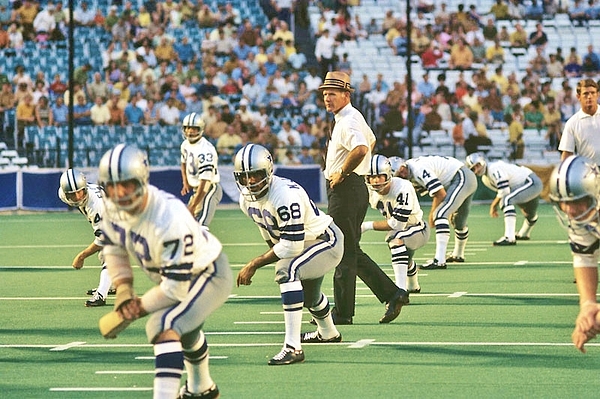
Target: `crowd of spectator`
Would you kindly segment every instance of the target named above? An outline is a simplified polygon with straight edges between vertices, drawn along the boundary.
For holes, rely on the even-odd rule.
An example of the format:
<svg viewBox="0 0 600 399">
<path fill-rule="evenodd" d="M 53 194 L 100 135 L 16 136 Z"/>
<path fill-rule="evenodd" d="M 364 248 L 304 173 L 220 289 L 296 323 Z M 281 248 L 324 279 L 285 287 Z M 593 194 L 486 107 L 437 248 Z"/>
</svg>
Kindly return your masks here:
<svg viewBox="0 0 600 399">
<path fill-rule="evenodd" d="M 414 142 L 418 143 L 430 130 L 446 130 L 452 134 L 455 145 L 465 145 L 467 152 L 475 150 L 478 144 L 490 144 L 487 129 L 500 128 L 508 131 L 512 159 L 521 159 L 524 155 L 523 129 L 534 129 L 546 137 L 548 150 L 556 150 L 563 123 L 579 109 L 573 86 L 579 78 L 600 78 L 600 58 L 590 42 L 586 53 L 581 54 L 573 46 L 566 55 L 556 43 L 550 43 L 543 20 L 553 20 L 558 13 L 567 14 L 575 27 L 599 19 L 600 4 L 596 1 L 579 2 L 496 0 L 489 9 L 479 10 L 476 5 L 456 4 L 451 10 L 445 2 L 417 1 L 415 18 L 411 18 L 411 53 L 419 56 L 421 61 L 418 75 L 413 74 L 413 90 L 411 98 L 415 128 Z M 408 119 L 408 85 L 406 81 L 385 82 L 386 71 L 381 71 L 376 81 L 371 82 L 367 74 L 352 77 L 359 83 L 359 96 L 364 99 L 378 133 L 380 152 L 392 154 L 404 154 L 402 147 L 405 143 L 397 139 Z M 342 7 L 335 10 L 325 9 L 314 32 L 317 37 L 333 35 L 334 46 L 357 37 L 368 41 L 375 35 L 382 35 L 394 54 L 402 57 L 407 54 L 407 22 L 405 16 L 391 9 L 386 11 L 382 21 L 372 20 L 362 29 L 359 8 L 353 15 Z M 356 35 L 348 35 L 331 26 L 342 19 Z M 464 129 L 465 121 L 473 123 L 473 129 Z M 507 65 L 507 55 L 510 51 L 512 57 Z M 404 58 L 399 58 L 399 63 L 405 63 Z"/>
<path fill-rule="evenodd" d="M 325 125 L 315 124 L 318 100 L 317 89 L 322 81 L 316 68 L 306 69 L 307 56 L 298 51 L 290 25 L 290 12 L 281 1 L 274 0 L 271 5 L 272 14 L 267 25 L 254 24 L 229 2 L 215 6 L 201 1 L 166 0 L 142 2 L 114 1 L 107 9 L 91 9 L 87 1 L 77 2 L 73 17 L 77 28 L 101 30 L 110 38 L 101 46 L 102 69 L 95 68 L 88 62 L 76 66 L 73 78 L 73 126 L 174 125 L 179 125 L 186 114 L 198 111 L 206 122 L 206 136 L 217 148 L 222 162 L 230 162 L 235 149 L 247 141 L 259 142 L 283 160 L 288 149 L 295 155 L 301 155 L 303 145 L 310 151 L 310 157 L 297 162 L 320 162 L 320 148 L 325 136 Z M 64 73 L 49 77 L 41 70 L 31 77 L 23 65 L 18 65 L 13 72 L 4 70 L 0 77 L 3 86 L 0 95 L 1 112 L 6 115 L 12 108 L 16 114 L 17 141 L 13 145 L 22 152 L 25 146 L 25 129 L 30 126 L 64 126 L 68 124 L 68 107 L 70 95 Z M 67 34 L 67 12 L 61 3 L 0 0 L 0 14 L 7 13 L 0 30 L 0 47 L 5 55 L 18 57 L 28 41 L 42 47 L 56 41 L 64 41 Z M 177 41 L 173 33 L 190 28 L 200 29 L 204 35 L 201 40 L 191 42 L 187 34 L 177 35 L 183 38 Z M 285 129 L 292 125 L 303 134 L 287 137 Z M 12 134 L 8 130 L 1 139 L 11 142 Z M 9 36 L 6 42 L 1 41 L 5 33 Z"/>
<path fill-rule="evenodd" d="M 74 125 L 178 125 L 188 112 L 200 112 L 206 124 L 206 137 L 215 144 L 223 162 L 229 162 L 237 147 L 248 141 L 259 143 L 275 154 L 278 162 L 292 164 L 319 162 L 329 128 L 317 90 L 326 71 L 334 68 L 352 74 L 352 58 L 335 50 L 345 42 L 369 40 L 376 35 L 383 37 L 396 55 L 406 54 L 406 19 L 390 9 L 381 20 L 362 22 L 357 1 L 322 0 L 314 3 L 320 7 L 321 17 L 313 28 L 316 64 L 308 63 L 307 54 L 300 52 L 290 25 L 290 11 L 278 8 L 279 0 L 272 0 L 267 24 L 257 25 L 229 2 L 217 5 L 188 0 L 140 1 L 115 1 L 106 9 L 91 9 L 86 1 L 78 2 L 73 16 L 77 27 L 102 30 L 109 38 L 102 47 L 102 70 L 85 63 L 75 66 L 74 85 Z M 574 47 L 565 55 L 560 48 L 549 46 L 541 18 L 567 12 L 575 25 L 599 18 L 591 0 L 583 16 L 575 12 L 581 1 L 561 10 L 557 1 L 510 1 L 498 0 L 488 11 L 461 4 L 452 10 L 444 2 L 418 1 L 411 34 L 412 52 L 420 56 L 424 73 L 414 77 L 411 100 L 417 140 L 428 131 L 442 129 L 452 133 L 456 144 L 468 146 L 473 133 L 464 133 L 463 121 L 475 119 L 476 141 L 486 136 L 486 130 L 497 125 L 514 132 L 513 147 L 520 147 L 522 128 L 537 128 L 547 136 L 549 150 L 556 147 L 563 122 L 578 109 L 571 78 L 593 77 L 600 73 L 600 60 L 591 43 L 586 54 L 579 54 Z M 15 109 L 18 135 L 15 147 L 22 150 L 26 126 L 66 126 L 70 93 L 62 73 L 47 77 L 41 70 L 31 77 L 20 64 L 14 71 L 0 72 L 0 114 Z M 27 41 L 43 46 L 52 41 L 65 41 L 68 12 L 62 3 L 0 0 L 0 47 L 6 56 L 17 55 Z M 403 142 L 395 132 L 406 130 L 408 106 L 407 81 L 389 81 L 383 69 L 373 83 L 368 76 L 351 76 L 357 83 L 358 104 L 372 116 L 380 153 L 403 154 Z M 523 48 L 527 64 L 523 75 L 504 67 L 506 51 Z M 201 28 L 205 36 L 199 41 L 190 41 L 187 34 L 176 40 L 173 31 Z M 535 31 L 528 33 L 523 26 L 530 19 L 538 21 Z M 560 91 L 548 83 L 553 79 L 565 80 Z M 496 23 L 500 20 L 512 20 L 511 31 Z M 447 72 L 455 70 L 458 75 L 447 85 Z M 6 132 L 3 139 L 11 142 Z"/>
</svg>

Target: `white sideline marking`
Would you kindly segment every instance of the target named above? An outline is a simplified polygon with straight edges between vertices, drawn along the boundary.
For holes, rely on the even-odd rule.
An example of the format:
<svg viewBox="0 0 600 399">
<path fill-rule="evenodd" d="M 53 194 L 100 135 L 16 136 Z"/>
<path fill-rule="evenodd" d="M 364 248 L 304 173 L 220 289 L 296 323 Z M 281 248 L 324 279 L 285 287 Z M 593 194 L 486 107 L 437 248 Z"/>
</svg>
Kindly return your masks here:
<svg viewBox="0 0 600 399">
<path fill-rule="evenodd" d="M 458 298 L 463 296 L 467 294 L 467 292 L 456 292 L 448 296 L 448 298 Z"/>
<path fill-rule="evenodd" d="M 577 296 L 577 293 L 468 293 L 463 296 L 477 296 L 481 297 L 492 296 L 519 297 L 527 296 L 540 297 L 558 297 L 556 296 L 568 297 Z M 89 296 L 84 296 L 82 297 L 0 297 L 0 301 L 44 301 L 75 300 L 80 301 L 83 299 L 89 298 Z M 229 299 L 280 299 L 280 296 L 246 296 L 230 295 Z M 433 293 L 431 294 L 422 293 L 418 294 L 410 294 L 416 297 L 447 297 L 454 294 L 444 293 Z M 374 294 L 357 294 L 356 298 L 374 298 Z M 369 288 L 363 287 L 357 287 L 357 291 L 367 290 Z M 427 274 L 419 274 L 419 277 L 427 276 Z"/>
<path fill-rule="evenodd" d="M 546 346 L 555 347 L 568 347 L 570 346 L 574 347 L 573 343 L 545 343 L 523 342 L 374 342 L 373 345 L 383 345 L 406 346 L 486 346 L 509 347 L 511 346 L 516 347 Z M 585 346 L 600 346 L 600 343 L 591 343 L 587 342 Z"/>
<path fill-rule="evenodd" d="M 208 335 L 245 335 L 277 335 L 284 334 L 284 332 L 261 332 L 253 331 L 251 332 L 206 332 L 203 334 Z"/>
<path fill-rule="evenodd" d="M 447 341 L 449 342 L 437 341 L 430 342 L 426 341 L 422 342 L 415 341 L 393 342 L 383 342 L 373 341 L 369 345 L 392 346 L 482 346 L 505 347 L 569 347 L 574 345 L 570 342 L 463 342 Z M 232 343 L 226 344 L 220 344 L 210 343 L 210 347 L 230 348 L 239 347 L 270 347 L 275 346 L 280 347 L 282 343 L 242 343 L 236 344 Z M 124 348 L 143 347 L 150 348 L 153 346 L 149 344 L 140 345 L 136 344 L 86 344 L 79 347 L 88 348 Z M 0 345 L 0 348 L 41 348 L 54 347 L 58 345 Z M 323 345 L 348 346 L 356 343 L 348 341 L 337 343 L 322 343 L 317 345 Z M 600 347 L 600 342 L 588 342 L 585 347 Z"/>
<path fill-rule="evenodd" d="M 137 360 L 154 360 L 155 358 L 155 356 L 138 356 L 133 359 Z M 209 359 L 212 360 L 219 359 L 217 360 L 227 359 L 230 357 L 226 356 L 213 356 L 209 355 Z M 109 372 L 104 372 L 107 373 Z"/>
<path fill-rule="evenodd" d="M 88 387 L 69 387 L 67 388 L 50 388 L 49 391 L 60 392 L 120 392 L 143 391 L 151 391 L 154 389 L 151 387 L 132 387 L 130 388 L 126 387 L 120 388 L 122 387 L 94 387 L 96 388 Z"/>
<path fill-rule="evenodd" d="M 33 272 L 37 269 L 53 269 L 60 270 L 73 269 L 73 266 L 57 265 L 59 266 L 37 265 L 5 265 L 0 266 L 0 270 L 23 269 L 29 269 Z M 458 266 L 463 265 L 478 265 L 483 266 L 487 265 L 510 266 L 516 265 L 514 261 L 501 262 L 497 261 L 491 262 L 473 262 L 465 261 L 467 262 L 454 264 Z M 573 260 L 566 260 L 562 261 L 558 261 L 528 261 L 527 264 L 536 265 L 540 264 L 545 265 L 571 265 Z M 94 268 L 95 270 L 102 267 L 99 265 L 85 265 L 86 269 Z M 231 267 L 234 268 L 245 266 L 242 264 L 231 263 Z M 422 259 L 415 259 L 418 264 L 427 260 L 424 258 Z M 391 267 L 391 264 L 382 264 L 382 266 Z M 136 265 L 132 265 L 133 269 L 140 267 Z M 357 279 L 357 283 L 361 283 L 361 281 Z M 275 266 L 267 266 L 264 268 L 273 267 Z M 79 244 L 77 248 L 82 247 Z M 4 247 L 0 246 L 0 250 Z M 240 296 L 239 297 L 244 298 L 244 296 Z M 420 276 L 425 274 L 419 274 Z M 280 296 L 276 297 L 280 299 Z"/>
<path fill-rule="evenodd" d="M 77 341 L 66 344 L 58 346 L 51 349 L 49 350 L 52 351 L 62 351 L 78 346 L 84 345 L 87 342 L 83 341 Z"/>
<path fill-rule="evenodd" d="M 514 263 L 515 266 L 521 266 L 525 265 L 529 263 L 529 261 L 523 260 L 524 261 L 519 261 Z"/>
<path fill-rule="evenodd" d="M 115 374 L 119 375 L 136 374 L 154 374 L 156 370 L 122 370 L 118 371 L 114 370 L 115 371 L 96 371 L 95 374 L 102 375 Z"/>
<path fill-rule="evenodd" d="M 234 322 L 234 324 L 244 325 L 265 324 L 283 324 L 286 322 L 284 321 L 236 321 L 238 322 Z M 310 322 L 308 321 L 302 321 L 302 324 L 307 324 Z"/>
<path fill-rule="evenodd" d="M 358 349 L 363 348 L 369 345 L 375 341 L 374 339 L 362 339 L 348 346 L 348 348 L 354 349 Z"/>
</svg>

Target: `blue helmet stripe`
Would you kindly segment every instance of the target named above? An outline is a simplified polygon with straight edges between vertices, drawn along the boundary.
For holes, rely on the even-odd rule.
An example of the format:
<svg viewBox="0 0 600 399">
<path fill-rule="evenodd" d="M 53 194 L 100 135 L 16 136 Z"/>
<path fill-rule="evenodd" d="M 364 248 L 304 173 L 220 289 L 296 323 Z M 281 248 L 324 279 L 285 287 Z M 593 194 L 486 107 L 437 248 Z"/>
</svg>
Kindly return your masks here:
<svg viewBox="0 0 600 399">
<path fill-rule="evenodd" d="M 110 155 L 109 162 L 109 168 L 108 172 L 111 181 L 115 182 L 120 181 L 121 171 L 121 163 L 123 151 L 125 147 L 125 144 L 118 144 L 113 150 Z"/>
<path fill-rule="evenodd" d="M 67 173 L 67 177 L 69 185 L 70 191 L 71 192 L 77 191 L 76 182 L 73 169 L 69 169 Z"/>
</svg>

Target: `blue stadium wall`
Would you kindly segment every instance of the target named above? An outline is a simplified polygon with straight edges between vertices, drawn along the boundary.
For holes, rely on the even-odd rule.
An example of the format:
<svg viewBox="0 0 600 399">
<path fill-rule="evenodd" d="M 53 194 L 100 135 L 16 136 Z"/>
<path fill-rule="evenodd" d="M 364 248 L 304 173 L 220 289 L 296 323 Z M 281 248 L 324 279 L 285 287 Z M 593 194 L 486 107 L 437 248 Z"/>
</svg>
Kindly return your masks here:
<svg viewBox="0 0 600 399">
<path fill-rule="evenodd" d="M 0 170 L 0 211 L 25 210 L 36 211 L 60 211 L 69 210 L 68 206 L 60 201 L 57 194 L 60 176 L 63 170 L 59 169 L 16 169 L 14 170 Z M 326 203 L 326 197 L 324 180 L 319 165 L 293 167 L 276 166 L 274 174 L 292 179 L 302 185 L 315 203 Z M 181 173 L 178 167 L 166 167 L 164 168 L 152 168 L 150 176 L 151 184 L 171 193 L 187 202 L 189 196 L 181 196 Z M 219 168 L 224 193 L 221 204 L 234 204 L 238 202 L 239 193 L 233 177 L 233 166 L 223 166 Z M 91 182 L 95 182 L 97 177 L 97 170 L 81 168 Z"/>
</svg>

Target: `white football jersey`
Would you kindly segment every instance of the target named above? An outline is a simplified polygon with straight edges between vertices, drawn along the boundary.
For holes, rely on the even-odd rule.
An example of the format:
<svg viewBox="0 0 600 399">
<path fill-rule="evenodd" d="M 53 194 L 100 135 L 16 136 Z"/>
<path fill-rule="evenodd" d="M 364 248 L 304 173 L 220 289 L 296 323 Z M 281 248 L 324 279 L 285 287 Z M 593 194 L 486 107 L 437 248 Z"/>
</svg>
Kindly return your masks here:
<svg viewBox="0 0 600 399">
<path fill-rule="evenodd" d="M 196 143 L 192 144 L 187 140 L 183 141 L 180 147 L 181 151 L 181 163 L 186 165 L 186 173 L 189 185 L 195 188 L 199 186 L 201 180 L 206 180 L 212 183 L 219 183 L 220 179 L 217 166 L 218 156 L 214 146 L 207 140 L 203 136 Z"/>
<path fill-rule="evenodd" d="M 102 246 L 102 231 L 100 227 L 100 223 L 104 214 L 104 206 L 103 197 L 104 193 L 102 188 L 96 184 L 87 183 L 88 197 L 87 203 L 84 206 L 76 207 L 86 218 L 91 225 L 93 229 L 95 237 L 94 242 L 97 246 Z M 59 198 L 66 203 L 66 196 L 63 190 L 59 187 L 58 192 Z"/>
<path fill-rule="evenodd" d="M 411 174 L 411 181 L 416 184 L 431 196 L 442 188 L 448 189 L 451 182 L 457 172 L 464 164 L 460 161 L 451 157 L 432 155 L 427 155 L 407 160 L 406 162 Z"/>
<path fill-rule="evenodd" d="M 378 210 L 386 219 L 390 227 L 394 230 L 403 230 L 408 226 L 416 225 L 422 222 L 423 213 L 421 209 L 418 197 L 412 184 L 407 180 L 402 179 L 398 177 L 392 177 L 390 185 L 390 190 L 386 195 L 382 195 L 374 191 L 370 190 L 370 196 L 369 201 L 372 208 Z"/>
<path fill-rule="evenodd" d="M 488 162 L 486 172 L 482 177 L 482 182 L 489 188 L 494 191 L 496 191 L 504 196 L 508 194 L 511 190 L 524 184 L 528 176 L 532 174 L 532 170 L 524 166 L 520 166 L 499 160 L 499 161 Z"/>
<path fill-rule="evenodd" d="M 273 243 L 275 254 L 281 259 L 289 257 L 303 247 L 305 240 L 314 240 L 319 236 L 324 233 L 326 229 L 333 221 L 332 217 L 319 210 L 302 187 L 291 180 L 273 175 L 271 181 L 267 195 L 256 201 L 250 201 L 240 194 L 240 209 L 256 223 L 264 240 Z"/>
<path fill-rule="evenodd" d="M 154 282 L 159 283 L 168 296 L 181 299 L 186 294 L 191 276 L 202 273 L 221 253 L 222 245 L 207 229 L 198 224 L 183 202 L 171 194 L 148 185 L 148 202 L 144 211 L 137 215 L 128 215 L 123 212 L 116 212 L 111 209 L 111 204 L 107 203 L 107 211 L 101 225 L 105 238 L 104 255 L 132 256 L 137 259 L 138 263 Z"/>
</svg>

